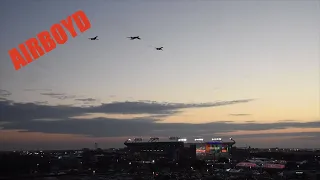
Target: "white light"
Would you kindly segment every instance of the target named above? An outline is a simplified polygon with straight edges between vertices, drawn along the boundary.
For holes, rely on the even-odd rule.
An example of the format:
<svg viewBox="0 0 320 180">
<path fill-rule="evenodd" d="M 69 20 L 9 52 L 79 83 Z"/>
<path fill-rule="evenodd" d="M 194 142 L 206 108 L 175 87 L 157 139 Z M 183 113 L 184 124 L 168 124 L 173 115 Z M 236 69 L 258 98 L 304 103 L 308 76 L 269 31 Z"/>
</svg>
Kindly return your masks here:
<svg viewBox="0 0 320 180">
<path fill-rule="evenodd" d="M 212 138 L 212 141 L 221 141 L 223 139 L 221 138 Z"/>
<path fill-rule="evenodd" d="M 197 139 L 194 140 L 196 141 L 203 141 L 203 139 L 201 138 Z"/>
<path fill-rule="evenodd" d="M 178 139 L 178 141 L 186 142 L 188 140 L 184 138 L 182 139 Z"/>
</svg>

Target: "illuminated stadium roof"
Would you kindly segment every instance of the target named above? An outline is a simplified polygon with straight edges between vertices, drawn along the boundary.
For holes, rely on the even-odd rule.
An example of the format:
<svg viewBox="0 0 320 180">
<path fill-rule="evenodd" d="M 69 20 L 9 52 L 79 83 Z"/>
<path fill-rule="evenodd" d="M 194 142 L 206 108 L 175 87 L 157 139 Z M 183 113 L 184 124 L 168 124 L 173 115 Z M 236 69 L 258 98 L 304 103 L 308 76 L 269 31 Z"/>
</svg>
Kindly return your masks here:
<svg viewBox="0 0 320 180">
<path fill-rule="evenodd" d="M 192 140 L 188 140 L 187 138 L 174 137 L 170 137 L 167 139 L 161 139 L 158 137 L 150 137 L 149 139 L 137 138 L 129 139 L 125 141 L 125 144 L 134 143 L 144 143 L 142 144 L 149 143 L 164 143 L 181 142 L 191 144 L 199 143 L 200 144 L 204 143 L 207 144 L 219 144 L 224 143 L 231 144 L 235 144 L 235 142 L 231 137 L 230 140 L 232 141 L 223 141 L 222 138 L 212 138 L 211 141 L 206 141 L 202 138 L 197 138 Z"/>
</svg>

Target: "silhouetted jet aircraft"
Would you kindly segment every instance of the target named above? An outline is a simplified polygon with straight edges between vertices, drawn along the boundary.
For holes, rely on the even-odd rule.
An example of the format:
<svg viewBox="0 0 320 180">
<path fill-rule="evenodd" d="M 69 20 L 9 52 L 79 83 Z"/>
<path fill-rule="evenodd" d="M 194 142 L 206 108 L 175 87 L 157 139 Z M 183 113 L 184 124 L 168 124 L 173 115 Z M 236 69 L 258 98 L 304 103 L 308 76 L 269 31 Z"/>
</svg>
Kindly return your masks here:
<svg viewBox="0 0 320 180">
<path fill-rule="evenodd" d="M 131 39 L 129 40 L 133 40 L 137 39 L 141 40 L 142 39 L 138 36 L 133 36 L 135 37 L 126 37 Z"/>
<path fill-rule="evenodd" d="M 96 38 L 99 36 L 96 36 L 92 38 L 88 38 L 91 40 L 100 40 Z"/>
<path fill-rule="evenodd" d="M 159 47 L 161 48 L 156 48 L 156 50 L 160 50 L 163 51 L 163 47 Z"/>
</svg>

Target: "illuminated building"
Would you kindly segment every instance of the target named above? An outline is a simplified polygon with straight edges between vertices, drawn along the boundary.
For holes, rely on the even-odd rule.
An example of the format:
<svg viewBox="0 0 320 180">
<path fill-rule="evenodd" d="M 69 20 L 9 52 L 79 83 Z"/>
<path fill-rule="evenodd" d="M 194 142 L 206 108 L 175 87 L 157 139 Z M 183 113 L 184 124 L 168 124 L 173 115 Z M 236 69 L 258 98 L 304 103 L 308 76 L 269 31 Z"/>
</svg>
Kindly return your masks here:
<svg viewBox="0 0 320 180">
<path fill-rule="evenodd" d="M 183 138 L 173 137 L 169 137 L 169 141 L 163 142 L 159 142 L 159 138 L 150 138 L 148 142 L 143 142 L 142 138 L 129 139 L 124 143 L 128 148 L 130 152 L 139 156 L 144 159 L 153 159 L 159 157 L 178 160 L 176 159 L 184 158 L 185 155 L 191 158 L 196 157 L 199 159 L 206 159 L 213 160 L 218 159 L 221 157 L 230 158 L 231 148 L 236 142 L 230 138 L 231 142 L 226 142 L 219 138 L 212 139 L 212 141 L 204 142 L 203 139 L 195 139 L 195 143 L 187 142 L 187 139 Z"/>
<path fill-rule="evenodd" d="M 221 157 L 230 158 L 231 156 L 231 149 L 235 142 L 232 138 L 230 138 L 231 142 L 229 141 L 222 141 L 222 139 L 220 138 L 213 138 L 212 141 L 199 143 L 190 143 L 192 144 L 196 144 L 196 153 L 198 158 L 201 159 L 213 160 L 218 159 Z"/>
</svg>

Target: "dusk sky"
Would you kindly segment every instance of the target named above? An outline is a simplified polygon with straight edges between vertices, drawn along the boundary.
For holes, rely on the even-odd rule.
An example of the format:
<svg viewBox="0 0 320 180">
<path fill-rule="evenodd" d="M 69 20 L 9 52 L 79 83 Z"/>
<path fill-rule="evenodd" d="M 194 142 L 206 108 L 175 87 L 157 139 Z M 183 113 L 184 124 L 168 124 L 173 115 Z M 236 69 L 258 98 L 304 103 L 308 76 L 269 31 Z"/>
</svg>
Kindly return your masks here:
<svg viewBox="0 0 320 180">
<path fill-rule="evenodd" d="M 93 148 L 95 141 L 103 148 L 122 147 L 126 138 L 139 137 L 147 138 L 154 136 L 166 139 L 170 136 L 186 137 L 190 140 L 198 136 L 210 141 L 213 137 L 232 138 L 237 142 L 236 146 L 275 147 L 320 148 L 320 1 L 314 0 L 288 1 L 249 1 L 144 0 L 131 1 L 127 0 L 61 1 L 37 0 L 3 0 L 0 7 L 1 38 L 0 55 L 0 150 L 25 149 L 46 149 Z M 67 32 L 69 41 L 17 71 L 13 67 L 8 51 L 55 24 L 79 10 L 84 10 L 91 23 L 92 28 L 74 38 Z M 140 36 L 141 40 L 130 41 L 127 36 Z M 98 36 L 99 41 L 91 41 L 87 38 Z M 164 46 L 163 51 L 156 51 L 154 47 Z"/>
</svg>

